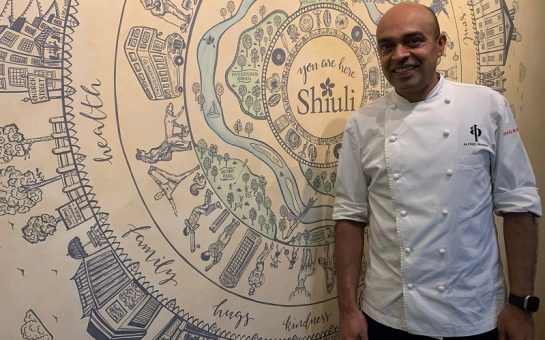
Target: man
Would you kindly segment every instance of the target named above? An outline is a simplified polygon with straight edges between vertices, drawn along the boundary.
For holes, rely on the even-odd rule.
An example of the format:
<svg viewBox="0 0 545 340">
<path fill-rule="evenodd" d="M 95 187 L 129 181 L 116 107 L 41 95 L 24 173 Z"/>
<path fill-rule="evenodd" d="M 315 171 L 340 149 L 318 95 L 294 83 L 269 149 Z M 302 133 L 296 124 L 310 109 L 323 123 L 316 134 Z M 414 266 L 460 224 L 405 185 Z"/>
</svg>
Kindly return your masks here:
<svg viewBox="0 0 545 340">
<path fill-rule="evenodd" d="M 412 3 L 400 3 L 386 12 L 377 26 L 378 51 L 384 75 L 396 90 L 352 116 L 346 126 L 336 185 L 336 198 L 333 217 L 336 221 L 336 260 L 341 339 L 426 339 L 430 338 L 499 339 L 534 339 L 534 328 L 531 311 L 537 309 L 537 299 L 532 296 L 536 262 L 537 230 L 534 216 L 541 216 L 541 204 L 535 185 L 535 179 L 508 104 L 502 96 L 485 87 L 451 82 L 439 76 L 436 71 L 437 61 L 445 48 L 446 36 L 440 32 L 436 17 L 428 7 Z M 503 216 L 505 245 L 508 261 L 511 303 L 505 304 L 506 291 L 499 256 L 493 213 Z M 369 259 L 362 296 L 361 310 L 356 301 L 365 227 L 369 228 Z M 526 300 L 531 305 L 518 303 L 516 296 Z"/>
</svg>

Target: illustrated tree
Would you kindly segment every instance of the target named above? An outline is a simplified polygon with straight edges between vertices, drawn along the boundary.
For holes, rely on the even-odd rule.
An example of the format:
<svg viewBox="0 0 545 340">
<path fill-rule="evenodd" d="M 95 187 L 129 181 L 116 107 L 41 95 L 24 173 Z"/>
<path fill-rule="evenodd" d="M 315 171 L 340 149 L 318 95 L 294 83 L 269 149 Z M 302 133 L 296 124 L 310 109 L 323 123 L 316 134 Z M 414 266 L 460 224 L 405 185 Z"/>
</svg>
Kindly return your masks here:
<svg viewBox="0 0 545 340">
<path fill-rule="evenodd" d="M 227 14 L 227 12 L 226 8 L 222 7 L 220 10 L 220 14 L 222 17 L 224 21 Z"/>
<path fill-rule="evenodd" d="M 254 37 L 259 46 L 261 46 L 261 41 L 263 40 L 264 32 L 263 28 L 259 27 L 254 32 Z"/>
<path fill-rule="evenodd" d="M 274 27 L 271 25 L 267 25 L 266 29 L 268 37 L 269 37 L 269 41 L 270 40 L 272 35 L 274 31 Z"/>
<path fill-rule="evenodd" d="M 26 225 L 22 228 L 23 238 L 29 242 L 34 244 L 46 240 L 48 236 L 53 235 L 56 230 L 57 225 L 61 219 L 51 215 L 45 214 L 40 214 L 42 215 L 33 216 L 27 221 Z"/>
<path fill-rule="evenodd" d="M 208 145 L 206 141 L 202 138 L 197 142 L 197 145 L 198 149 L 201 154 L 201 158 L 204 157 L 204 152 L 205 154 L 208 149 Z"/>
<path fill-rule="evenodd" d="M 242 130 L 242 124 L 240 119 L 237 119 L 233 127 L 234 130 L 237 136 L 239 135 Z"/>
<path fill-rule="evenodd" d="M 268 210 L 266 210 L 267 215 L 269 215 L 270 209 L 272 205 L 272 201 L 270 197 L 268 196 L 266 196 L 263 203 L 264 207 Z"/>
<path fill-rule="evenodd" d="M 249 138 L 251 134 L 252 133 L 254 128 L 253 129 L 253 124 L 251 122 L 247 122 L 245 125 L 245 131 L 247 134 Z M 247 98 L 251 98 L 253 97 L 249 97 Z"/>
<path fill-rule="evenodd" d="M 218 168 L 214 165 L 211 170 L 211 174 L 213 177 L 215 183 L 216 181 L 216 177 L 217 177 L 219 173 Z"/>
<path fill-rule="evenodd" d="M 23 173 L 11 165 L 4 169 L 0 169 L 0 216 L 7 215 L 24 214 L 42 200 L 42 192 L 40 188 L 46 185 L 61 179 L 61 175 L 56 176 L 45 181 L 42 174 L 37 168 L 35 173 L 29 170 Z"/>
<path fill-rule="evenodd" d="M 224 153 L 223 158 L 225 162 L 226 167 L 229 164 L 227 164 L 230 159 L 230 155 L 228 153 Z"/>
<path fill-rule="evenodd" d="M 215 86 L 215 90 L 218 97 L 219 102 L 221 105 L 221 98 L 224 93 L 224 88 L 222 84 L 223 83 L 218 82 Z"/>
<path fill-rule="evenodd" d="M 282 19 L 279 15 L 275 15 L 273 18 L 273 22 L 277 29 L 282 23 Z"/>
<path fill-rule="evenodd" d="M 317 190 L 321 187 L 322 183 L 322 181 L 320 177 L 318 176 L 316 176 L 313 181 L 312 184 L 313 188 Z"/>
<path fill-rule="evenodd" d="M 275 212 L 271 212 L 269 216 L 268 223 L 269 221 L 269 223 L 272 227 L 276 227 L 277 221 L 276 215 L 273 213 Z"/>
<path fill-rule="evenodd" d="M 281 217 L 283 218 L 287 217 L 288 211 L 287 207 L 285 205 L 281 205 L 279 211 Z"/>
<path fill-rule="evenodd" d="M 223 156 L 219 154 L 216 156 L 216 160 L 217 159 L 219 165 L 221 166 L 221 162 L 223 161 Z"/>
<path fill-rule="evenodd" d="M 251 19 L 251 22 L 254 26 L 255 25 L 259 22 L 259 17 L 258 19 L 257 15 L 253 15 Z"/>
<path fill-rule="evenodd" d="M 317 155 L 317 149 L 314 144 L 310 144 L 310 147 L 309 145 L 307 153 L 310 160 L 310 161 L 314 161 L 316 159 Z"/>
<path fill-rule="evenodd" d="M 266 219 L 264 215 L 260 215 L 258 218 L 258 222 L 260 226 L 260 230 L 263 230 L 263 228 L 266 222 Z"/>
<path fill-rule="evenodd" d="M 243 101 L 248 91 L 246 85 L 243 84 L 238 87 L 238 93 L 241 97 L 241 101 Z"/>
<path fill-rule="evenodd" d="M 261 89 L 259 85 L 256 85 L 252 87 L 252 95 L 256 98 L 254 99 L 258 99 L 260 97 L 261 93 Z"/>
<path fill-rule="evenodd" d="M 265 16 L 266 12 L 266 7 L 263 5 L 261 5 L 259 9 L 259 13 L 263 21 L 263 17 Z"/>
<path fill-rule="evenodd" d="M 253 109 L 256 115 L 260 115 L 258 114 L 261 113 L 262 109 L 261 102 L 259 100 L 255 100 L 253 105 Z"/>
<path fill-rule="evenodd" d="M 249 217 L 252 223 L 253 226 L 254 224 L 255 219 L 256 221 L 257 216 L 257 212 L 254 207 L 252 207 L 249 212 Z"/>
<path fill-rule="evenodd" d="M 255 99 L 251 96 L 247 96 L 244 102 L 245 102 L 246 106 L 247 106 L 247 110 L 250 111 L 252 107 L 254 100 Z M 247 123 L 245 127 L 245 131 L 247 132 L 246 130 L 246 126 L 250 123 Z"/>
<path fill-rule="evenodd" d="M 330 180 L 332 184 L 334 184 L 336 180 L 336 173 L 335 171 L 331 173 L 330 176 Z"/>
<path fill-rule="evenodd" d="M 266 47 L 262 46 L 261 48 L 260 46 L 259 52 L 261 57 L 261 61 L 263 61 L 267 50 Z"/>
<path fill-rule="evenodd" d="M 206 171 L 207 176 L 208 175 L 208 171 L 211 169 L 212 165 L 211 159 L 207 156 L 203 159 L 203 167 Z"/>
<path fill-rule="evenodd" d="M 197 97 L 197 102 L 200 106 L 201 111 L 204 112 L 204 107 L 203 107 L 205 102 L 205 98 L 203 94 L 199 94 Z"/>
<path fill-rule="evenodd" d="M 5 126 L 0 126 L 0 164 L 5 163 L 9 163 L 15 157 L 21 157 L 28 158 L 31 147 L 34 143 L 53 140 L 52 136 L 46 136 L 34 138 L 25 138 L 23 134 L 19 132 L 19 127 L 15 124 L 9 124 Z"/>
<path fill-rule="evenodd" d="M 231 0 L 227 2 L 227 7 L 226 5 L 227 10 L 230 14 L 231 18 L 233 15 L 234 10 L 235 12 L 235 5 L 234 1 Z"/>
<path fill-rule="evenodd" d="M 242 179 L 245 184 L 246 186 L 250 178 L 250 175 L 248 173 L 244 173 L 242 176 Z"/>
<path fill-rule="evenodd" d="M 250 35 L 249 34 L 245 34 L 242 38 L 242 44 L 245 49 L 246 53 L 246 57 L 248 57 L 249 50 L 251 49 L 253 42 L 253 41 Z"/>
<path fill-rule="evenodd" d="M 255 196 L 257 191 L 259 187 L 258 188 L 258 183 L 256 179 L 254 177 L 251 181 L 251 189 L 253 192 L 254 196 Z"/>
<path fill-rule="evenodd" d="M 264 195 L 265 195 L 265 191 L 267 184 L 267 182 L 264 176 L 260 176 L 258 181 L 258 185 L 261 190 L 263 194 Z"/>
<path fill-rule="evenodd" d="M 321 178 L 324 183 L 328 177 L 327 173 L 325 170 L 321 172 L 320 175 Z"/>
<path fill-rule="evenodd" d="M 208 154 L 212 161 L 215 158 L 218 153 L 218 146 L 214 144 L 210 144 L 209 151 L 208 149 Z"/>
<path fill-rule="evenodd" d="M 323 190 L 327 193 L 329 193 L 331 191 L 332 187 L 331 182 L 327 181 L 326 181 L 323 186 Z"/>
<path fill-rule="evenodd" d="M 197 97 L 200 93 L 201 89 L 201 87 L 200 83 L 196 82 L 195 81 L 192 85 L 192 92 L 193 92 L 195 96 L 195 100 L 197 101 Z"/>
<path fill-rule="evenodd" d="M 232 204 L 234 201 L 234 194 L 233 192 L 229 192 L 227 195 L 226 200 L 227 198 L 227 203 L 228 203 L 230 208 L 232 208 Z"/>
<path fill-rule="evenodd" d="M 287 219 L 283 218 L 279 221 L 278 228 L 281 232 L 283 238 L 284 232 L 286 230 L 287 226 L 286 220 Z"/>
<path fill-rule="evenodd" d="M 245 56 L 243 55 L 239 55 L 237 58 L 237 63 L 241 69 L 242 70 L 245 68 L 243 67 L 247 65 L 247 61 Z"/>
<path fill-rule="evenodd" d="M 261 192 L 258 192 L 255 197 L 255 200 L 258 205 L 258 210 L 259 212 L 260 208 L 264 201 L 264 198 Z"/>
<path fill-rule="evenodd" d="M 254 47 L 251 51 L 251 61 L 253 64 L 254 69 L 256 66 L 256 64 L 259 60 L 259 53 L 257 49 L 255 48 Z"/>
<path fill-rule="evenodd" d="M 311 168 L 307 168 L 306 172 L 305 170 L 304 177 L 305 175 L 306 180 L 310 182 L 310 180 L 311 180 L 313 176 L 313 172 Z"/>
</svg>

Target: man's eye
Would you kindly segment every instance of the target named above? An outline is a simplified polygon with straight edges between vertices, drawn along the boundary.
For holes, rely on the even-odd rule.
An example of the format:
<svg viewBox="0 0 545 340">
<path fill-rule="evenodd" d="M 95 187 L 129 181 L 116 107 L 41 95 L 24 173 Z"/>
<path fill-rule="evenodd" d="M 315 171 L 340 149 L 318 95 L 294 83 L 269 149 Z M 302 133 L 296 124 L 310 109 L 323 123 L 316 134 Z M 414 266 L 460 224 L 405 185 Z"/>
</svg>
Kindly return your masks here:
<svg viewBox="0 0 545 340">
<path fill-rule="evenodd" d="M 392 45 L 390 44 L 382 44 L 380 45 L 379 46 L 379 50 L 382 52 L 387 52 L 391 50 L 392 49 Z"/>
<path fill-rule="evenodd" d="M 422 41 L 421 39 L 416 38 L 414 39 L 410 39 L 407 43 L 408 46 L 413 47 L 418 47 Z"/>
</svg>

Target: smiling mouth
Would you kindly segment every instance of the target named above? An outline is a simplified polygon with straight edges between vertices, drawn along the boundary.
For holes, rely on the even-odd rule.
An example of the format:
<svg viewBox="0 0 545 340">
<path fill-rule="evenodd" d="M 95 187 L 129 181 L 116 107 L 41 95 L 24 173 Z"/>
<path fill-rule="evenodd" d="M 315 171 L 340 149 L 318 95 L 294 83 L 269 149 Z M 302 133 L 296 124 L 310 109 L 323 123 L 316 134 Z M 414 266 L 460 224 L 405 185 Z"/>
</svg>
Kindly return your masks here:
<svg viewBox="0 0 545 340">
<path fill-rule="evenodd" d="M 393 69 L 392 72 L 393 73 L 402 73 L 410 71 L 416 69 L 417 67 L 416 65 L 412 65 L 410 66 L 402 67 Z"/>
</svg>

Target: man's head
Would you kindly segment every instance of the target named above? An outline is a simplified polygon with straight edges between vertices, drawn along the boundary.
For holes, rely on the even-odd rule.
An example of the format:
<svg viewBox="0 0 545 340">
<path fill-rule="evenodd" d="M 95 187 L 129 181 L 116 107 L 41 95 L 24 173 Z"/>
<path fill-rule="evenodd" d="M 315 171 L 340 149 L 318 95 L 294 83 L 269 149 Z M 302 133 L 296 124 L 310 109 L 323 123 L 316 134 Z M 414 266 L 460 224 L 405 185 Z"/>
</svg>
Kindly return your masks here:
<svg viewBox="0 0 545 340">
<path fill-rule="evenodd" d="M 440 33 L 440 29 L 436 16 L 428 7 L 413 3 L 400 3 L 387 11 L 380 20 L 377 27 L 377 38 L 379 54 L 381 65 L 386 78 L 394 87 L 397 93 L 411 102 L 423 101 L 436 84 L 438 80 L 436 72 L 437 60 L 443 53 L 446 42 L 446 36 Z"/>
</svg>

